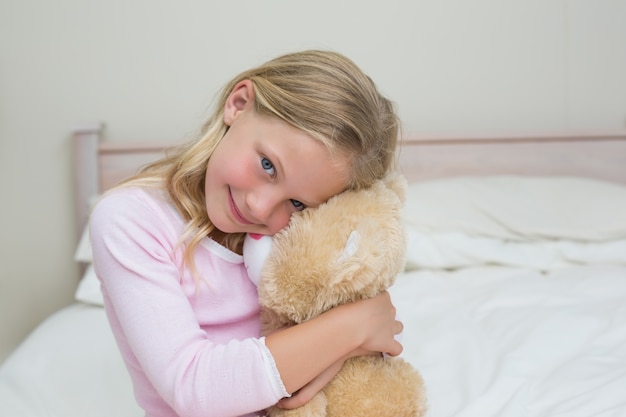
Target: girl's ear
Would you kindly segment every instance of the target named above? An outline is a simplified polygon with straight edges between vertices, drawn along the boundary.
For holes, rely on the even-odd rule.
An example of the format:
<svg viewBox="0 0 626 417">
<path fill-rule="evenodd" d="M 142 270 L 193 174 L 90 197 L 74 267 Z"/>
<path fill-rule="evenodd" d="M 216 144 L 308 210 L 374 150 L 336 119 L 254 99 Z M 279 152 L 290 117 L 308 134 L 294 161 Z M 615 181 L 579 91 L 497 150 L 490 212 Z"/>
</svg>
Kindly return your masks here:
<svg viewBox="0 0 626 417">
<path fill-rule="evenodd" d="M 251 80 L 244 80 L 237 83 L 229 95 L 225 103 L 223 120 L 227 126 L 231 126 L 235 119 L 244 111 L 251 108 L 254 98 L 254 87 Z"/>
</svg>

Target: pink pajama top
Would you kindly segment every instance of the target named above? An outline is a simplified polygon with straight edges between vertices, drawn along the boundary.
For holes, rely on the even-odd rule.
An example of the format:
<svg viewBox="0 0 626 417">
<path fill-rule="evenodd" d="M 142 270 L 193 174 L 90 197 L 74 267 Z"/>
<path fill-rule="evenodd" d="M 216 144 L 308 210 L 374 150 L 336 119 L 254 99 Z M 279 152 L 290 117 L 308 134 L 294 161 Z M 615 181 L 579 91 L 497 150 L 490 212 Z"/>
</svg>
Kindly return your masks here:
<svg viewBox="0 0 626 417">
<path fill-rule="evenodd" d="M 95 271 L 101 283 L 106 312 L 116 340 L 133 382 L 136 400 L 149 417 L 195 417 L 257 415 L 254 410 L 262 410 L 288 395 L 282 382 L 273 358 L 260 335 L 260 322 L 256 286 L 248 279 L 241 256 L 206 238 L 198 246 L 194 258 L 200 281 L 196 282 L 189 268 L 182 265 L 183 249 L 177 245 L 185 225 L 182 217 L 164 191 L 134 187 L 119 189 L 105 196 L 96 206 L 91 216 L 90 227 Z"/>
</svg>

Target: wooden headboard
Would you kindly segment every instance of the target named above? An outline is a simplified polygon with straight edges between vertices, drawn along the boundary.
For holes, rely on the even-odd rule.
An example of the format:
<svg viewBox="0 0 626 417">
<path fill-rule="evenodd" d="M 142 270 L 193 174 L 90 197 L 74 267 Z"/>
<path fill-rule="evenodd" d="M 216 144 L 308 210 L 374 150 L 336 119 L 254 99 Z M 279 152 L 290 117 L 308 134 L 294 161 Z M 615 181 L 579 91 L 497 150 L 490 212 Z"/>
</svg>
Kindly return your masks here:
<svg viewBox="0 0 626 417">
<path fill-rule="evenodd" d="M 462 175 L 555 175 L 588 177 L 626 184 L 626 130 L 597 132 L 562 132 L 531 134 L 452 136 L 429 137 L 423 136 L 412 136 L 404 139 L 399 151 L 399 167 L 410 182 Z M 135 172 L 139 167 L 162 156 L 165 150 L 176 143 L 129 143 L 101 141 L 102 126 L 77 128 L 73 132 L 73 148 L 75 188 L 76 231 L 79 235 L 87 220 L 91 201 L 94 197 Z"/>
<path fill-rule="evenodd" d="M 561 132 L 526 134 L 423 137 L 418 136 L 406 138 L 400 151 L 400 166 L 409 181 L 415 181 L 462 175 L 497 175 L 576 176 L 593 178 L 626 184 L 626 129 L 612 131 L 580 132 Z"/>
</svg>

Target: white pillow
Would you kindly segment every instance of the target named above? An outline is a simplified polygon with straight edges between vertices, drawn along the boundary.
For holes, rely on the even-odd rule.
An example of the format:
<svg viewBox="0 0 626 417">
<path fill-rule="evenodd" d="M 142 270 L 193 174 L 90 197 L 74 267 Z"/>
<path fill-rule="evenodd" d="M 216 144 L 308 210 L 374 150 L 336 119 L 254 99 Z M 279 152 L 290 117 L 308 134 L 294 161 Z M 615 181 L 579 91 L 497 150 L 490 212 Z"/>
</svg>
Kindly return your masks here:
<svg viewBox="0 0 626 417">
<path fill-rule="evenodd" d="M 590 264 L 626 264 L 626 239 L 601 242 L 583 242 L 566 240 L 522 241 L 509 241 L 496 238 L 469 235 L 457 232 L 424 233 L 415 231 L 408 226 L 407 233 L 408 242 L 406 270 L 425 269 L 455 269 L 483 265 L 500 265 L 529 268 L 544 271 L 548 271 L 566 266 Z"/>
<path fill-rule="evenodd" d="M 92 256 L 89 233 L 89 221 L 87 221 L 86 225 L 85 225 L 78 243 L 75 253 L 74 258 L 76 262 L 88 263 L 92 262 Z M 89 205 L 89 210 L 91 211 L 101 196 L 96 195 L 91 197 L 88 201 Z"/>
<path fill-rule="evenodd" d="M 103 306 L 103 299 L 100 287 L 100 283 L 96 275 L 92 264 L 89 264 L 83 276 L 80 281 L 75 293 L 75 298 L 76 300 L 87 304 L 99 306 Z"/>
<path fill-rule="evenodd" d="M 567 177 L 494 176 L 490 177 L 459 177 L 413 183 L 408 186 L 404 215 L 407 224 L 418 232 L 458 232 L 473 236 L 482 236 L 510 240 L 531 241 L 560 239 L 582 241 L 602 241 L 626 238 L 626 186 L 613 183 L 581 178 Z"/>
<path fill-rule="evenodd" d="M 89 234 L 89 225 L 87 224 L 84 229 L 75 252 L 74 258 L 76 262 L 86 263 L 87 267 L 79 283 L 75 292 L 75 298 L 76 300 L 87 304 L 101 306 L 103 305 L 103 300 L 100 288 L 100 283 L 96 276 L 92 263 L 92 253 Z"/>
<path fill-rule="evenodd" d="M 90 242 L 89 227 L 88 223 L 84 228 L 77 246 L 74 256 L 74 260 L 77 262 L 88 263 L 92 262 L 92 252 Z"/>
</svg>

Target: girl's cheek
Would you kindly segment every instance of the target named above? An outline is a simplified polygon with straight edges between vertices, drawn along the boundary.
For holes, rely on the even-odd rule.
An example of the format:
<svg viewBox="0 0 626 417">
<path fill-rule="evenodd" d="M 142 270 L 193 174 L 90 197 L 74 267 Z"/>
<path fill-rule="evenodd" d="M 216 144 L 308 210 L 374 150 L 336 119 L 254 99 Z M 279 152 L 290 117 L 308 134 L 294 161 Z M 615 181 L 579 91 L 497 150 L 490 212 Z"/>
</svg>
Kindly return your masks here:
<svg viewBox="0 0 626 417">
<path fill-rule="evenodd" d="M 269 226 L 272 235 L 278 232 L 284 228 L 288 225 L 292 213 L 287 210 L 277 213 L 272 217 L 272 221 Z"/>
</svg>

